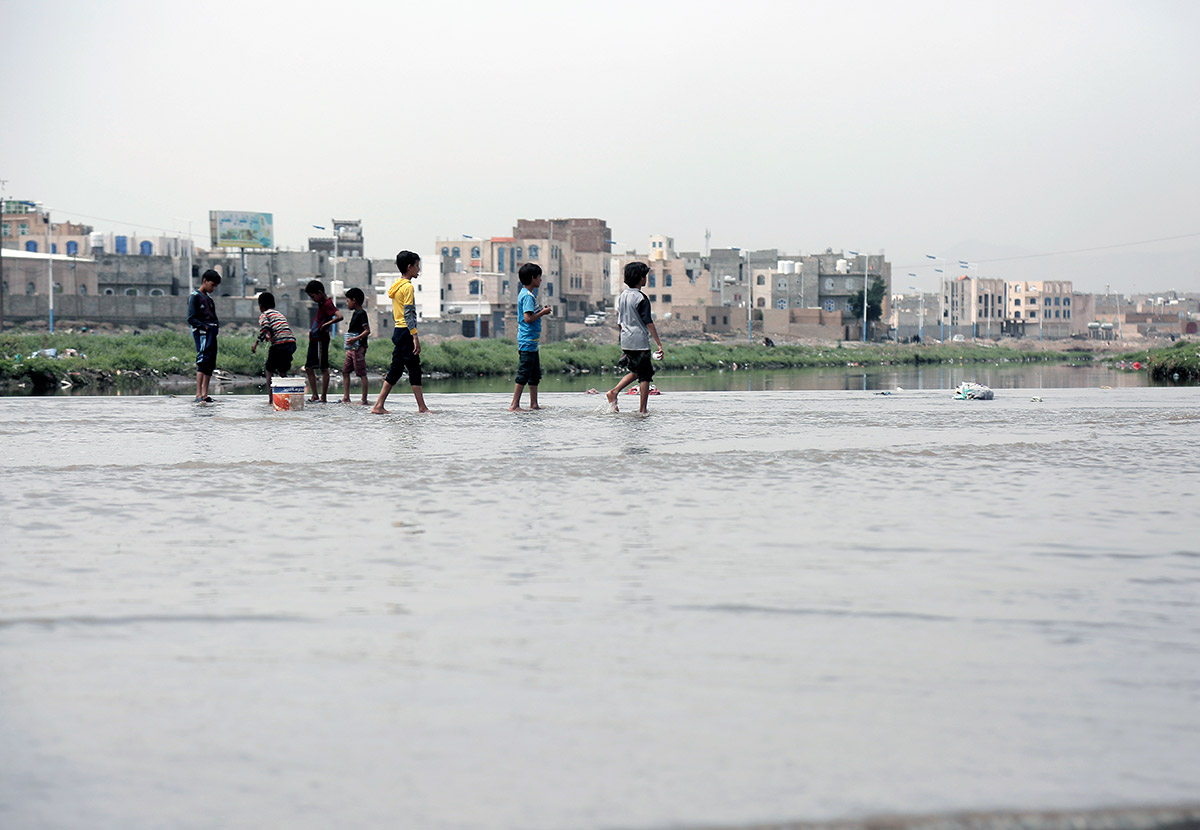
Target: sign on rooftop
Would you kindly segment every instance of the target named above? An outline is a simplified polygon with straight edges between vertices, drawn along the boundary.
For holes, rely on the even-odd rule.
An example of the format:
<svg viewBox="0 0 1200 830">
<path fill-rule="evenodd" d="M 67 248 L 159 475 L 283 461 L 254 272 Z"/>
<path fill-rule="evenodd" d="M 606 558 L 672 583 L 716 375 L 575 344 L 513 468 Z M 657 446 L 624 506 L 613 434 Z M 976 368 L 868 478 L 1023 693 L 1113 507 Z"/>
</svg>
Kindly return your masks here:
<svg viewBox="0 0 1200 830">
<path fill-rule="evenodd" d="M 231 211 L 210 211 L 210 233 L 212 245 L 216 247 L 245 248 L 273 248 L 273 214 Z"/>
</svg>

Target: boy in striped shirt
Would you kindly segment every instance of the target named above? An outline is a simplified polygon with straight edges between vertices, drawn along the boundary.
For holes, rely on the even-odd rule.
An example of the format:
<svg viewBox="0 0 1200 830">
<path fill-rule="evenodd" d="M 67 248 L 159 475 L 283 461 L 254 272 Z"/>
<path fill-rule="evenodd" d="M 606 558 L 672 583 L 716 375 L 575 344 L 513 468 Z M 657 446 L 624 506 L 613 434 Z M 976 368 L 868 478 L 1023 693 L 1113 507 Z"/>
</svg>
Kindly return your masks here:
<svg viewBox="0 0 1200 830">
<path fill-rule="evenodd" d="M 265 370 L 266 376 L 268 401 L 272 401 L 271 382 L 273 375 L 284 377 L 289 375 L 293 356 L 296 349 L 296 340 L 284 315 L 275 309 L 275 298 L 271 292 L 263 292 L 258 297 L 258 303 L 260 308 L 259 333 L 251 349 L 252 354 L 256 351 L 258 344 L 264 340 L 270 342 Z"/>
</svg>

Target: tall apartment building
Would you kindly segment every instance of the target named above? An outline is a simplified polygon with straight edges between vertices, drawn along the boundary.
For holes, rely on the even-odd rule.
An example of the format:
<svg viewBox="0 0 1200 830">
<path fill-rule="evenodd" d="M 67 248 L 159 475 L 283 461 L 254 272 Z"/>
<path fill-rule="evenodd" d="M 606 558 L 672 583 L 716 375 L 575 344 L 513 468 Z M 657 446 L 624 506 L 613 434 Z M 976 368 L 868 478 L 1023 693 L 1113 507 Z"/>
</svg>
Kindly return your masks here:
<svg viewBox="0 0 1200 830">
<path fill-rule="evenodd" d="M 1007 282 L 1006 316 L 1012 324 L 1012 333 L 1018 336 L 1065 337 L 1070 335 L 1073 306 L 1073 285 L 1071 281 L 1046 280 Z"/>
<path fill-rule="evenodd" d="M 1001 279 L 962 276 L 944 283 L 942 314 L 951 335 L 958 334 L 976 337 L 998 337 L 1008 329 L 1005 325 L 1007 284 Z"/>
<path fill-rule="evenodd" d="M 609 295 L 610 263 L 612 251 L 612 236 L 605 220 L 594 218 L 569 218 L 565 219 L 519 219 L 513 230 L 513 239 L 524 241 L 527 252 L 530 244 L 547 253 L 549 262 L 556 270 L 555 286 L 558 311 L 565 320 L 580 322 L 589 313 L 607 302 Z"/>
</svg>

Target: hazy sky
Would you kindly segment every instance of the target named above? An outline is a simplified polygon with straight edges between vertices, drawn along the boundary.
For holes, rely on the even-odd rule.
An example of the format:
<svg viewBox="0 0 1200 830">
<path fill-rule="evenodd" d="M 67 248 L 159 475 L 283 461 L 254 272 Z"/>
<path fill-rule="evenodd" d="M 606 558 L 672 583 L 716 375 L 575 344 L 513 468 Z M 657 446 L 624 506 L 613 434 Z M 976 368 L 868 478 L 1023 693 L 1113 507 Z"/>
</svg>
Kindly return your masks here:
<svg viewBox="0 0 1200 830">
<path fill-rule="evenodd" d="M 1187 238 L 1080 254 L 982 263 L 982 276 L 1073 278 L 1083 289 L 1200 289 L 1200 2 L 1162 0 L 1062 2 L 844 2 L 429 2 L 38 2 L 0 0 L 0 68 L 7 83 L 5 128 L 0 133 L 0 173 L 10 197 L 33 199 L 104 230 L 150 233 L 144 226 L 192 229 L 205 245 L 208 209 L 274 212 L 278 245 L 299 248 L 331 217 L 363 219 L 368 256 L 386 257 L 405 247 L 428 253 L 438 235 L 507 235 L 517 218 L 595 216 L 607 219 L 615 239 L 644 251 L 649 233 L 671 234 L 680 250 L 701 250 L 708 227 L 713 247 L 885 250 L 894 265 L 894 283 L 936 284 L 924 253 L 982 259 L 1090 248 L 1176 236 Z"/>
</svg>

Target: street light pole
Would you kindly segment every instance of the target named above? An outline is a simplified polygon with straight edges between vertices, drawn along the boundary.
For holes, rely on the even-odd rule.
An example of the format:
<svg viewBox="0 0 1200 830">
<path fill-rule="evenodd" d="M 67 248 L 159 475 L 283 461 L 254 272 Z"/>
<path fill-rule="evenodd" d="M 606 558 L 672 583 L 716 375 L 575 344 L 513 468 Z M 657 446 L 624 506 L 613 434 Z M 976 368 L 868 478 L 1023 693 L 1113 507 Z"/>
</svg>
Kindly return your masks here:
<svg viewBox="0 0 1200 830">
<path fill-rule="evenodd" d="M 862 342 L 865 344 L 867 340 L 867 305 L 869 270 L 869 256 L 855 251 L 846 251 L 853 256 L 862 256 L 864 264 L 863 314 L 862 317 Z"/>
<path fill-rule="evenodd" d="M 935 268 L 935 271 L 940 274 L 939 281 L 939 308 L 941 320 L 941 342 L 945 342 L 946 309 L 945 304 L 944 270 L 941 268 Z M 926 254 L 926 258 L 934 260 L 935 264 L 944 261 L 944 258 Z"/>
</svg>

